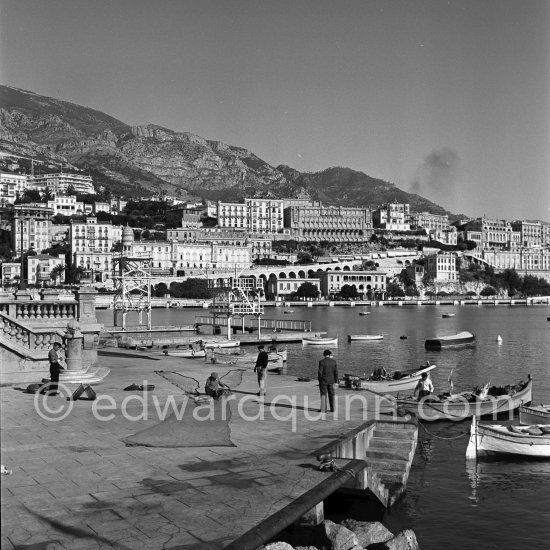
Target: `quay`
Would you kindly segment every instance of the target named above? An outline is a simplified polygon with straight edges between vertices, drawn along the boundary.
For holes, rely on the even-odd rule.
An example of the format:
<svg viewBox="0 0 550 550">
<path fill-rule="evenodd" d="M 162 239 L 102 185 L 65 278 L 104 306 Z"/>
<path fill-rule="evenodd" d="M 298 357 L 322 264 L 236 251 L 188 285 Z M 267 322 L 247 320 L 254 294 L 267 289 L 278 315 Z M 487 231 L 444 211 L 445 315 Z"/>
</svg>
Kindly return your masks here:
<svg viewBox="0 0 550 550">
<path fill-rule="evenodd" d="M 220 375 L 242 376 L 241 383 L 235 382 L 228 421 L 196 423 L 191 430 L 187 412 L 179 419 L 172 415 L 162 422 L 157 413 L 171 403 L 192 403 L 184 395 L 193 388 L 201 390 L 213 366 L 201 361 L 109 348 L 99 349 L 99 366 L 111 369 L 101 385 L 94 385 L 97 401 L 67 401 L 63 398 L 23 393 L 19 387 L 2 387 L 2 464 L 14 473 L 2 478 L 2 549 L 54 545 L 81 550 L 105 548 L 161 548 L 185 550 L 234 549 L 253 550 L 289 525 L 323 521 L 323 499 L 338 490 L 379 498 L 381 505 L 390 506 L 404 492 L 417 436 L 417 426 L 409 417 L 395 418 L 391 402 L 373 395 L 366 404 L 357 399 L 344 407 L 345 392 L 338 392 L 337 414 L 319 415 L 320 398 L 316 381 L 301 382 L 290 376 L 269 374 L 264 402 L 257 397 L 257 380 L 251 369 L 236 373 L 220 364 L 215 367 Z M 44 399 L 52 410 L 73 404 L 70 413 L 54 422 L 38 415 L 35 397 Z M 319 471 L 316 455 L 329 452 L 335 459 L 335 472 Z M 129 384 L 154 385 L 154 391 L 124 392 Z"/>
</svg>

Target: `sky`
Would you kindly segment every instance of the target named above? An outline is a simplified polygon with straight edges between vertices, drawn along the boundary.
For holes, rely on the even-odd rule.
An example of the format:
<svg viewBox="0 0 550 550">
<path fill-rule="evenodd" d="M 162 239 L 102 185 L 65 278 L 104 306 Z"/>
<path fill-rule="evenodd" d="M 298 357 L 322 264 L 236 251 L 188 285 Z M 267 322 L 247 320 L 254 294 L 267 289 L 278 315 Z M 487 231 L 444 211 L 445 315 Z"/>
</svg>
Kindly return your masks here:
<svg viewBox="0 0 550 550">
<path fill-rule="evenodd" d="M 345 166 L 392 183 L 405 191 L 417 193 L 456 213 L 502 219 L 550 219 L 550 1 L 541 0 L 0 0 L 0 83 L 95 108 L 132 125 L 152 123 L 247 148 L 272 165 L 286 164 L 301 171 L 315 172 L 333 166 Z"/>
</svg>

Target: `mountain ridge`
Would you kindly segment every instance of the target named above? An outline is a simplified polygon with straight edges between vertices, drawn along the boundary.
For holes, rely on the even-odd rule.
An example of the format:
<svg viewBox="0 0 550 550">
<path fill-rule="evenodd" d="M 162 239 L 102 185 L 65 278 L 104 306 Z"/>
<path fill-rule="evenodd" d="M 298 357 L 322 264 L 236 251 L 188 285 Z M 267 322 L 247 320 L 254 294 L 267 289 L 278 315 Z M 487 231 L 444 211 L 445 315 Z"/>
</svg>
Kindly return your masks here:
<svg viewBox="0 0 550 550">
<path fill-rule="evenodd" d="M 217 200 L 239 200 L 245 197 L 302 198 L 320 201 L 328 205 L 373 207 L 390 201 L 409 202 L 413 211 L 429 211 L 440 214 L 449 213 L 442 207 L 418 195 L 407 193 L 391 183 L 345 167 L 330 167 L 318 172 L 301 172 L 284 164 L 274 167 L 246 148 L 202 137 L 190 132 L 180 132 L 154 124 L 129 125 L 101 111 L 58 99 L 42 96 L 31 91 L 0 85 L 0 150 L 6 153 L 34 158 L 59 165 L 68 164 L 78 168 L 90 170 L 99 177 L 98 183 L 132 194 L 167 192 L 181 197 L 189 195 Z"/>
</svg>

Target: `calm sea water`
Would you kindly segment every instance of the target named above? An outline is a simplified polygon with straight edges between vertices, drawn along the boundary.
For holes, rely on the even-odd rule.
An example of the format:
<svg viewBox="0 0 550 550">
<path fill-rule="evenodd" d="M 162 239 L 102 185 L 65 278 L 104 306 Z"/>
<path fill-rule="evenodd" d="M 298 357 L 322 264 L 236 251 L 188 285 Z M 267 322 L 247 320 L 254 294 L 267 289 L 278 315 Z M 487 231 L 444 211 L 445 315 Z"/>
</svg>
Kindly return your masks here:
<svg viewBox="0 0 550 550">
<path fill-rule="evenodd" d="M 448 390 L 448 377 L 452 369 L 455 390 L 465 389 L 486 384 L 503 385 L 517 382 L 531 373 L 534 379 L 533 398 L 536 403 L 550 403 L 550 310 L 545 306 L 526 307 L 488 306 L 405 306 L 401 307 L 336 307 L 295 308 L 293 315 L 284 315 L 280 308 L 267 308 L 265 318 L 311 319 L 313 330 L 339 335 L 339 346 L 334 351 L 341 374 L 348 372 L 361 375 L 383 365 L 388 370 L 403 370 L 425 364 L 427 359 L 437 364 L 432 377 L 437 392 Z M 420 440 L 404 498 L 381 519 L 392 532 L 411 527 L 416 533 L 423 550 L 465 548 L 509 550 L 550 548 L 550 462 L 516 459 L 496 459 L 480 461 L 474 466 L 467 464 L 464 457 L 468 439 L 469 423 L 440 422 L 420 425 Z M 322 349 L 292 344 L 288 346 L 289 374 L 314 377 Z M 452 334 L 466 329 L 477 334 L 477 346 L 469 348 L 428 352 L 424 350 L 424 340 L 435 335 Z M 164 325 L 189 324 L 205 310 L 156 309 L 153 313 L 153 323 Z M 385 334 L 381 341 L 347 343 L 347 334 Z M 100 321 L 111 325 L 112 312 L 99 312 Z M 455 317 L 443 319 L 444 312 L 455 313 Z M 359 311 L 372 311 L 370 316 L 358 316 Z M 496 341 L 499 334 L 503 340 L 501 345 Z"/>
</svg>

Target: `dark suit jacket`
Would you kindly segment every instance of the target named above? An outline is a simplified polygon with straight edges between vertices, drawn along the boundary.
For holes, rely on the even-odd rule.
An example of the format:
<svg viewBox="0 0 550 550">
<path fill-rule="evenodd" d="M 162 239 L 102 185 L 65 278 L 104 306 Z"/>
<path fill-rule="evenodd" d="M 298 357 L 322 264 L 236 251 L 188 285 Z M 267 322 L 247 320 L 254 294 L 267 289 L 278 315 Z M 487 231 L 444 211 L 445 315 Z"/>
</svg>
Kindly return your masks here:
<svg viewBox="0 0 550 550">
<path fill-rule="evenodd" d="M 338 383 L 338 373 L 336 361 L 330 357 L 326 357 L 319 361 L 318 378 L 319 384 L 329 385 Z"/>
</svg>

